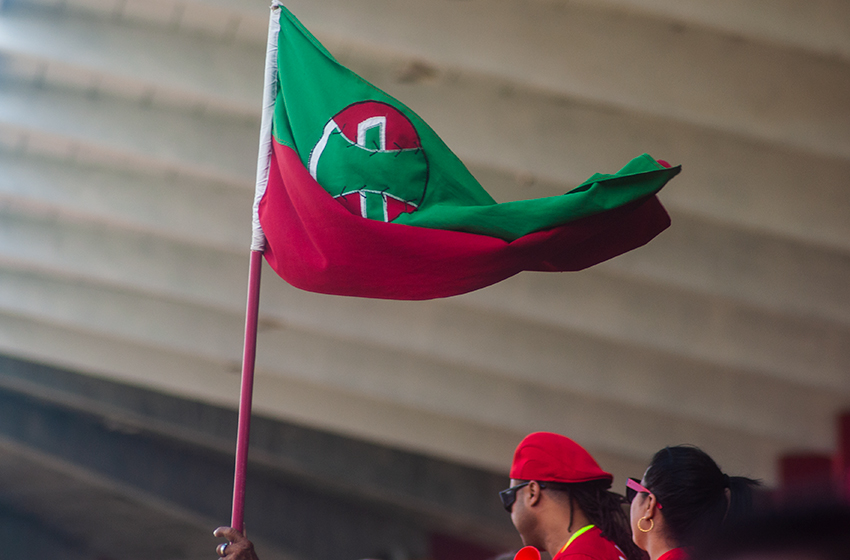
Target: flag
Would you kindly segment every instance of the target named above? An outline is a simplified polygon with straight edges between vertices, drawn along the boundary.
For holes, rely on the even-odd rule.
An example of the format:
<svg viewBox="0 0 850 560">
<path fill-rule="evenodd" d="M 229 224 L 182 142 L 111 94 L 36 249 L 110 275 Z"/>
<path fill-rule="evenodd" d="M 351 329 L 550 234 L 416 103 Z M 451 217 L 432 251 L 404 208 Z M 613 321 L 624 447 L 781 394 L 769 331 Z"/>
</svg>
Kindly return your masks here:
<svg viewBox="0 0 850 560">
<path fill-rule="evenodd" d="M 669 225 L 669 217 L 655 195 L 681 168 L 663 165 L 645 153 L 631 161 L 615 174 L 597 174 L 564 195 L 497 204 L 435 132 L 409 108 L 340 64 L 286 8 L 278 5 L 279 17 L 273 15 L 276 55 L 270 50 L 277 67 L 272 81 L 269 160 L 262 171 L 255 203 L 255 220 L 266 240 L 263 248 L 266 261 L 284 280 L 299 288 L 320 293 L 377 298 L 418 300 L 452 296 L 481 288 L 523 271 L 578 271 L 645 244 Z"/>
</svg>

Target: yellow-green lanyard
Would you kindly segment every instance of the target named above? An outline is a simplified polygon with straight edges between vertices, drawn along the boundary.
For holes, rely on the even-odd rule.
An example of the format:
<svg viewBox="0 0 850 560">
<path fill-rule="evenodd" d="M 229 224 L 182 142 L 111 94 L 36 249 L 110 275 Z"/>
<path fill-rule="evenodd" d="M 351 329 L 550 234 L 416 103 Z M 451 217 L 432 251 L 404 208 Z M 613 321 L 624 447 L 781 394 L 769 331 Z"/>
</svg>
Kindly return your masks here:
<svg viewBox="0 0 850 560">
<path fill-rule="evenodd" d="M 591 524 L 580 529 L 574 533 L 563 547 L 559 552 L 559 554 L 564 552 L 569 546 L 576 538 L 595 526 Z"/>
</svg>

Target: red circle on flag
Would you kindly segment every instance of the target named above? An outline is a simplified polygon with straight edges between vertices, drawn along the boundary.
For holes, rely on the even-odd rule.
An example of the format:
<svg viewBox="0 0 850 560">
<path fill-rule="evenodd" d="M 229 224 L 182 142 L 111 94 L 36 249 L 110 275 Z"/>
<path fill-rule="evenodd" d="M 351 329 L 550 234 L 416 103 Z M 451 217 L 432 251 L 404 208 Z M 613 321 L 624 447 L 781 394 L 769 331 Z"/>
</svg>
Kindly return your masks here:
<svg viewBox="0 0 850 560">
<path fill-rule="evenodd" d="M 386 117 L 386 125 L 385 129 L 387 150 L 397 150 L 421 148 L 419 136 L 410 120 L 396 108 L 386 103 L 374 101 L 366 101 L 349 105 L 332 118 L 344 136 L 355 145 L 358 141 L 358 128 L 363 122 L 376 117 Z"/>
</svg>

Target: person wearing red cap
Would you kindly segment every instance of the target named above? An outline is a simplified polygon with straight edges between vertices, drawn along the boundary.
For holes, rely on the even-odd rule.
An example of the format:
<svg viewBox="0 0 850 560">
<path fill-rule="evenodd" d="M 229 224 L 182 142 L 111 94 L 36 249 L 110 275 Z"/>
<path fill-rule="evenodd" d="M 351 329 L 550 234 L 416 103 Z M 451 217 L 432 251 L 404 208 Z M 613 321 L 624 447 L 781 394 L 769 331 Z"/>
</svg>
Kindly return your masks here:
<svg viewBox="0 0 850 560">
<path fill-rule="evenodd" d="M 526 560 L 534 549 L 547 551 L 554 560 L 645 560 L 645 554 L 632 543 L 629 519 L 624 509 L 625 498 L 608 490 L 614 477 L 603 470 L 588 452 L 572 440 L 562 435 L 545 432 L 538 432 L 529 435 L 519 444 L 515 452 L 510 472 L 510 487 L 499 493 L 503 504 L 526 546 L 517 556 L 517 560 Z"/>
</svg>

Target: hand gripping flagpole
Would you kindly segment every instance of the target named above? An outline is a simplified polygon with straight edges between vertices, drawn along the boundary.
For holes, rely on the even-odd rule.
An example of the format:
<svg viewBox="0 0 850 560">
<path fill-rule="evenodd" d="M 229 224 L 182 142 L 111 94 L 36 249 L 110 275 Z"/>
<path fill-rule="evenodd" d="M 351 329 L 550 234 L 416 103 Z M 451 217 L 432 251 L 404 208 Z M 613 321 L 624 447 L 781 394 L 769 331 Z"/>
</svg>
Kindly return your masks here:
<svg viewBox="0 0 850 560">
<path fill-rule="evenodd" d="M 244 534 L 244 510 L 246 479 L 255 359 L 256 354 L 260 283 L 265 237 L 259 222 L 258 207 L 267 186 L 272 150 L 272 119 L 277 91 L 277 41 L 280 28 L 279 19 L 281 1 L 272 0 L 264 77 L 263 103 L 257 169 L 255 197 L 253 207 L 251 257 L 250 258 L 246 318 L 236 452 L 231 527 Z"/>
</svg>

